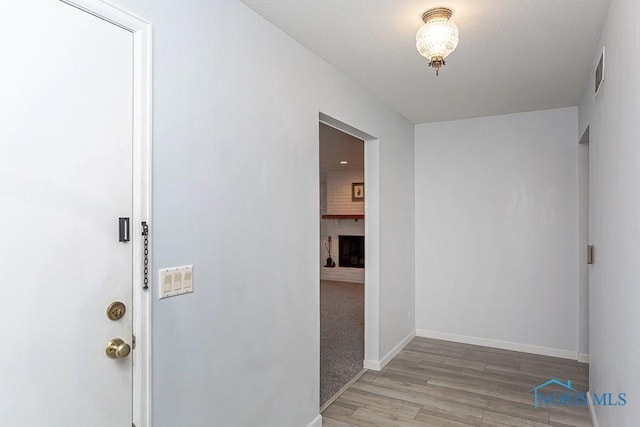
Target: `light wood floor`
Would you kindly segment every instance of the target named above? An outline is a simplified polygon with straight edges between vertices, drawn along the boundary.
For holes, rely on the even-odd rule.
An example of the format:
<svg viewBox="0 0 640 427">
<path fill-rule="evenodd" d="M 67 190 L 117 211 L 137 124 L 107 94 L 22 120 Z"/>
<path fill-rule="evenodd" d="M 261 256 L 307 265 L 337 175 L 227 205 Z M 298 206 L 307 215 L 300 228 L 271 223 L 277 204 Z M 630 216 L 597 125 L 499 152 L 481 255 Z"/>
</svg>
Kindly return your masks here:
<svg viewBox="0 0 640 427">
<path fill-rule="evenodd" d="M 534 396 L 529 390 L 555 377 L 564 383 L 570 379 L 574 388 L 580 392 L 588 391 L 588 365 L 568 360 L 422 338 L 416 338 L 380 372 L 368 371 L 330 406 L 323 411 L 323 427 L 342 426 L 511 426 L 526 427 L 549 426 L 592 426 L 588 407 L 534 407 Z M 546 388 L 545 392 L 560 391 Z"/>
</svg>

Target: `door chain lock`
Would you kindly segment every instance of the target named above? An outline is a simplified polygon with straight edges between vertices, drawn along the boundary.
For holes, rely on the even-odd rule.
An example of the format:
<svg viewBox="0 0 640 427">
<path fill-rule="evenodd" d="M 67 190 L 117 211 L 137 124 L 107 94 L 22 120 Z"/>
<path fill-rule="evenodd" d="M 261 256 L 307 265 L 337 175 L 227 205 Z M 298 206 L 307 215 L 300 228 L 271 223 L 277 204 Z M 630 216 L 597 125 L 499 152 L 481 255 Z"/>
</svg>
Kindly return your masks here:
<svg viewBox="0 0 640 427">
<path fill-rule="evenodd" d="M 148 287 L 149 279 L 148 277 L 149 273 L 149 257 L 148 259 L 149 251 L 149 245 L 148 241 L 149 233 L 149 226 L 147 222 L 143 220 L 142 225 L 142 235 L 144 238 L 143 244 L 144 248 L 143 253 L 144 253 L 143 264 L 143 285 L 144 283 L 143 289 L 148 291 Z"/>
</svg>

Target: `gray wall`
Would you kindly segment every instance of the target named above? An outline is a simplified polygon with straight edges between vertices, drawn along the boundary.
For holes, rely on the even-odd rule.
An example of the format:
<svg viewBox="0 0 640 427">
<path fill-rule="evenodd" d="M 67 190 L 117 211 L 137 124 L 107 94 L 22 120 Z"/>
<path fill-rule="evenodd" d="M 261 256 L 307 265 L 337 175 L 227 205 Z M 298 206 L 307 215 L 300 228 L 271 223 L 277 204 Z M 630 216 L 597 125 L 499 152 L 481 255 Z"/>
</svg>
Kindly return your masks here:
<svg viewBox="0 0 640 427">
<path fill-rule="evenodd" d="M 577 160 L 578 154 L 577 107 L 418 125 L 416 129 L 415 166 L 416 190 L 416 324 L 418 335 L 453 338 L 484 344 L 571 358 L 577 358 L 577 228 Z"/>
<path fill-rule="evenodd" d="M 319 412 L 319 253 L 318 116 L 320 111 L 379 138 L 380 260 L 379 270 L 380 324 L 379 346 L 374 353 L 383 355 L 414 329 L 406 310 L 414 308 L 413 199 L 413 125 L 236 0 L 116 0 L 124 8 L 154 23 L 153 269 L 194 263 L 194 294 L 153 302 L 153 426 L 306 426 Z"/>
<path fill-rule="evenodd" d="M 595 246 L 595 264 L 589 269 L 589 305 L 590 387 L 592 392 L 628 393 L 629 404 L 623 407 L 595 407 L 599 426 L 636 426 L 640 417 L 640 374 L 638 370 L 638 355 L 640 351 L 640 336 L 638 332 L 640 313 L 638 306 L 640 299 L 640 245 L 640 208 L 638 186 L 640 182 L 640 145 L 638 141 L 638 119 L 640 115 L 640 39 L 638 31 L 638 17 L 640 13 L 640 3 L 635 0 L 613 0 L 605 26 L 600 44 L 594 52 L 594 69 L 600 54 L 602 45 L 606 45 L 606 79 L 597 98 L 595 97 L 593 75 L 588 83 L 579 111 L 580 133 L 589 125 L 590 134 L 589 153 L 589 202 L 590 240 Z"/>
</svg>

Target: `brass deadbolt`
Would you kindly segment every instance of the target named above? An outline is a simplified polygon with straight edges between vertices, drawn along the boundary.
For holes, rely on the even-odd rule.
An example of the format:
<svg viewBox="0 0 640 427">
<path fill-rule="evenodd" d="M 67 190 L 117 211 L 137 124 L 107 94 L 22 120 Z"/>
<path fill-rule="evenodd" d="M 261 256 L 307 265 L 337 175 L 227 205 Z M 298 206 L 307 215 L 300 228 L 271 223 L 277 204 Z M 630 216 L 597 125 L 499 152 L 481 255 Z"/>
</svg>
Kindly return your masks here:
<svg viewBox="0 0 640 427">
<path fill-rule="evenodd" d="M 108 344 L 105 351 L 106 355 L 110 359 L 121 359 L 125 358 L 130 354 L 131 350 L 131 346 L 119 338 L 113 338 Z"/>
<path fill-rule="evenodd" d="M 115 321 L 120 319 L 125 316 L 126 311 L 126 307 L 123 303 L 119 301 L 115 301 L 108 306 L 106 311 L 107 317 L 111 320 Z"/>
</svg>

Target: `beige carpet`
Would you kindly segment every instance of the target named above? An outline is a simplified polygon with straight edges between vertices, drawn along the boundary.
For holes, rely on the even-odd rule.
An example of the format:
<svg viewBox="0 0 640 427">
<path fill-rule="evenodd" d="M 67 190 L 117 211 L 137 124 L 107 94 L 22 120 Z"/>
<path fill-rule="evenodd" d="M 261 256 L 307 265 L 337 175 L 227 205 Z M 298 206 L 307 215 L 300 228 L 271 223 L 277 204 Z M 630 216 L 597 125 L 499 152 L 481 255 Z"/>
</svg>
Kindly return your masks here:
<svg viewBox="0 0 640 427">
<path fill-rule="evenodd" d="M 364 284 L 330 281 L 322 280 L 320 294 L 320 309 L 321 313 L 320 332 L 320 402 L 321 406 L 357 374 L 362 370 L 364 357 Z"/>
</svg>

